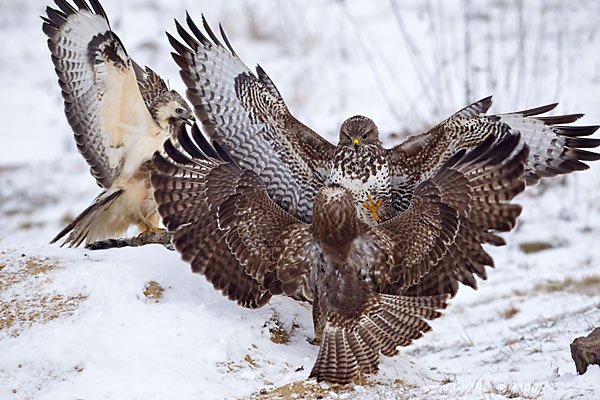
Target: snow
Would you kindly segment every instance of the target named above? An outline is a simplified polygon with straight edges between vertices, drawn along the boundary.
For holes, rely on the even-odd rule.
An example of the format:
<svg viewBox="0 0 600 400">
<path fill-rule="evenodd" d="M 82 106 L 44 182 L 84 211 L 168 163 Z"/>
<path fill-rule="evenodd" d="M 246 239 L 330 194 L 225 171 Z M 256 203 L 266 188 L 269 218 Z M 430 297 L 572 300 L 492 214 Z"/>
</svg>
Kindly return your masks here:
<svg viewBox="0 0 600 400">
<path fill-rule="evenodd" d="M 425 398 L 599 398 L 600 367 L 591 366 L 586 374 L 578 377 L 568 349 L 572 339 L 588 334 L 600 321 L 600 256 L 595 246 L 600 233 L 600 164 L 588 171 L 546 182 L 517 197 L 524 210 L 516 230 L 505 236 L 508 246 L 489 249 L 497 265 L 475 291 L 463 287 L 442 318 L 431 323 L 434 330 L 393 358 L 382 358 L 381 371 L 361 384 L 337 391 L 306 380 L 319 349 L 306 341 L 313 338 L 311 310 L 306 305 L 279 296 L 259 310 L 247 310 L 226 299 L 175 254 L 158 245 L 95 252 L 48 245 L 49 240 L 96 196 L 98 189 L 76 148 L 62 109 L 62 101 L 38 16 L 44 12 L 45 2 L 26 0 L 0 3 L 0 87 L 0 116 L 4 124 L 0 133 L 0 337 L 0 399 L 249 398 L 296 381 L 311 389 L 296 396 L 369 399 L 406 397 Z M 581 125 L 600 122 L 599 2 L 519 1 L 277 2 L 115 1 L 101 2 L 130 55 L 161 73 L 175 89 L 184 92 L 163 31 L 174 32 L 173 17 L 184 18 L 186 8 L 197 21 L 203 11 L 213 26 L 221 20 L 236 51 L 250 67 L 259 62 L 277 84 L 294 115 L 334 142 L 340 121 L 356 113 L 370 116 L 378 125 L 388 147 L 397 142 L 404 133 L 422 131 L 473 100 L 494 94 L 493 112 L 503 112 L 561 101 L 556 113 L 585 112 Z M 550 243 L 551 248 L 526 255 L 519 246 L 533 242 Z M 143 294 L 150 281 L 165 289 L 157 302 Z M 271 329 L 290 332 L 289 342 L 282 345 L 271 340 Z M 7 322 L 20 311 L 20 319 Z"/>
</svg>

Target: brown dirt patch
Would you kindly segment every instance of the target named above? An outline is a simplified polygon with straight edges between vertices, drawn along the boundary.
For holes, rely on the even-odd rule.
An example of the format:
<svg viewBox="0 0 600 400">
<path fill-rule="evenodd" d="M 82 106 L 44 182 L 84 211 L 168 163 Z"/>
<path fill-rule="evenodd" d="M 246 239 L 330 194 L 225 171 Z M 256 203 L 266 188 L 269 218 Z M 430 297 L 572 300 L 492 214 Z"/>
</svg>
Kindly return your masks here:
<svg viewBox="0 0 600 400">
<path fill-rule="evenodd" d="M 150 301 L 159 302 L 163 295 L 164 289 L 158 282 L 154 281 L 150 281 L 146 283 L 143 293 L 147 300 Z"/>
<path fill-rule="evenodd" d="M 53 259 L 31 257 L 27 258 L 15 256 L 14 258 L 0 261 L 0 294 L 6 294 L 0 297 L 0 335 L 5 334 L 16 337 L 24 330 L 37 323 L 43 324 L 60 317 L 69 316 L 73 314 L 81 302 L 85 300 L 87 296 L 80 294 L 73 296 L 57 293 L 51 293 L 44 291 L 44 286 L 51 281 L 50 272 L 62 267 Z"/>
</svg>

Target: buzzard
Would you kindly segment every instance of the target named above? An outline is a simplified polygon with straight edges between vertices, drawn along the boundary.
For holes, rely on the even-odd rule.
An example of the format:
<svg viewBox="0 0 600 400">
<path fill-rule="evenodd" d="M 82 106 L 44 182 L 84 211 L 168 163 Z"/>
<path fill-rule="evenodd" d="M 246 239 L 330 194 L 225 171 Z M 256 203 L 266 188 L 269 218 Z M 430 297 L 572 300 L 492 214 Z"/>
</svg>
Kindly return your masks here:
<svg viewBox="0 0 600 400">
<path fill-rule="evenodd" d="M 398 352 L 397 346 L 407 346 L 431 328 L 424 320 L 439 317 L 449 295 L 418 296 L 397 294 L 420 283 L 446 255 L 462 257 L 449 252 L 454 242 L 466 242 L 478 247 L 491 235 L 490 230 L 511 230 L 522 207 L 511 203 L 511 199 L 526 188 L 522 177 L 528 153 L 527 145 L 519 147 L 520 136 L 509 135 L 497 141 L 490 137 L 468 152 L 463 148 L 449 158 L 432 177 L 425 180 L 416 187 L 406 209 L 380 224 L 370 225 L 360 221 L 352 192 L 339 184 L 323 185 L 315 194 L 311 222 L 307 223 L 284 209 L 272 199 L 261 176 L 252 170 L 241 166 L 217 143 L 213 149 L 194 123 L 190 136 L 183 124 L 177 130 L 178 150 L 170 140 L 165 143 L 165 157 L 158 152 L 152 157 L 155 168 L 151 178 L 159 211 L 167 228 L 174 232 L 173 245 L 195 272 L 201 274 L 225 295 L 246 308 L 262 307 L 274 295 L 303 296 L 312 302 L 315 333 L 322 345 L 310 376 L 333 383 L 347 384 L 360 373 L 375 373 L 378 368 L 380 353 L 390 357 Z M 461 218 L 483 222 L 466 229 L 461 228 Z M 460 247 L 459 251 L 467 253 L 471 248 Z"/>
<path fill-rule="evenodd" d="M 389 150 L 382 146 L 376 125 L 368 117 L 356 116 L 348 119 L 341 126 L 337 147 L 330 143 L 292 116 L 275 84 L 258 64 L 254 74 L 237 55 L 220 25 L 220 40 L 203 19 L 203 31 L 186 14 L 187 30 L 176 20 L 176 29 L 180 39 L 166 33 L 175 51 L 172 56 L 180 68 L 180 74 L 187 87 L 186 95 L 211 142 L 228 152 L 233 160 L 243 168 L 252 170 L 261 178 L 270 197 L 288 213 L 309 224 L 312 220 L 313 202 L 318 191 L 324 186 L 335 183 L 346 187 L 353 195 L 359 218 L 370 225 L 376 225 L 396 216 L 408 207 L 419 184 L 433 176 L 455 151 L 462 148 L 470 149 L 491 137 L 496 141 L 520 133 L 522 140 L 530 149 L 524 175 L 527 184 L 534 184 L 542 177 L 549 177 L 589 168 L 584 162 L 600 159 L 600 154 L 584 150 L 600 146 L 600 140 L 587 137 L 597 130 L 599 126 L 568 126 L 583 115 L 539 116 L 555 108 L 556 104 L 506 114 L 484 115 L 491 105 L 490 96 L 464 108 L 428 131 L 411 137 Z M 419 288 L 421 294 L 435 294 L 448 289 L 454 295 L 459 281 L 474 288 L 477 284 L 474 275 L 486 279 L 485 265 L 493 266 L 493 260 L 479 247 L 464 251 L 469 244 L 459 240 L 449 252 L 456 256 L 439 261 L 437 278 Z M 470 221 L 461 216 L 461 225 L 466 230 L 478 225 L 481 221 Z M 499 236 L 489 237 L 486 242 L 498 245 L 505 244 Z"/>
<path fill-rule="evenodd" d="M 66 117 L 73 130 L 78 149 L 88 163 L 92 174 L 102 190 L 90 206 L 81 213 L 51 241 L 55 242 L 68 234 L 65 244 L 73 246 L 122 235 L 133 224 L 137 224 L 143 232 L 157 231 L 159 220 L 149 178 L 152 155 L 174 131 L 179 123 L 193 119 L 193 114 L 185 101 L 177 92 L 170 90 L 160 76 L 149 68 L 143 69 L 131 60 L 119 38 L 111 29 L 105 12 L 97 0 L 75 0 L 76 8 L 65 0 L 55 0 L 58 9 L 47 7 L 42 28 L 48 39 L 48 43 L 64 100 Z"/>
</svg>

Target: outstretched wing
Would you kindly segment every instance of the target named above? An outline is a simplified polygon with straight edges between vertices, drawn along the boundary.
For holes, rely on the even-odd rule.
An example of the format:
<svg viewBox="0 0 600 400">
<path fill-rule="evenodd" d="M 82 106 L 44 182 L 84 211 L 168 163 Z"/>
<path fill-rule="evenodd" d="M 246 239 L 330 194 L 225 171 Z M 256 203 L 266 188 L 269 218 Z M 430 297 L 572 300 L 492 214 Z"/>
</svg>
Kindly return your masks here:
<svg viewBox="0 0 600 400">
<path fill-rule="evenodd" d="M 600 159 L 600 154 L 581 149 L 600 146 L 600 139 L 586 138 L 597 130 L 599 126 L 562 126 L 578 120 L 584 114 L 578 114 L 550 117 L 542 117 L 538 115 L 551 111 L 558 104 L 553 104 L 532 109 L 505 114 L 491 115 L 483 115 L 491 105 L 491 97 L 487 97 L 465 108 L 425 133 L 411 137 L 402 143 L 387 151 L 392 177 L 392 194 L 395 210 L 402 210 L 408 206 L 412 193 L 418 184 L 434 174 L 445 161 L 459 148 L 473 148 L 491 135 L 497 139 L 519 132 L 530 151 L 525 167 L 524 177 L 528 185 L 537 183 L 541 177 L 549 177 L 589 168 L 584 162 Z"/>
<path fill-rule="evenodd" d="M 527 146 L 518 149 L 520 135 L 508 135 L 496 141 L 491 135 L 471 151 L 459 150 L 446 162 L 433 177 L 424 181 L 416 188 L 408 209 L 392 219 L 372 228 L 370 235 L 374 241 L 387 236 L 396 244 L 394 251 L 394 265 L 374 268 L 371 272 L 378 290 L 393 293 L 431 295 L 456 292 L 457 280 L 475 288 L 473 273 L 485 279 L 485 265 L 493 265 L 492 259 L 481 247 L 482 243 L 503 244 L 503 240 L 495 235 L 493 231 L 507 231 L 513 228 L 522 208 L 509 202 L 526 187 L 522 176 L 527 153 Z M 421 206 L 425 202 L 436 205 L 439 214 L 433 213 L 431 208 L 424 215 Z M 428 292 L 421 288 L 434 283 L 440 291 Z M 428 221 L 429 232 L 419 234 L 423 229 L 422 220 Z M 454 209 L 457 213 L 457 221 L 448 217 Z"/>
<path fill-rule="evenodd" d="M 47 7 L 42 30 L 48 37 L 48 44 L 64 99 L 66 116 L 74 132 L 78 149 L 90 166 L 91 172 L 101 187 L 109 188 L 121 171 L 126 154 L 135 144 L 140 136 L 158 133 L 158 128 L 154 123 L 140 93 L 131 61 L 117 35 L 111 30 L 106 14 L 97 0 L 90 0 L 91 6 L 84 0 L 76 0 L 77 9 L 65 0 L 55 0 L 58 9 Z M 135 169 L 138 160 L 128 160 Z"/>
<path fill-rule="evenodd" d="M 243 306 L 253 308 L 265 305 L 273 294 L 294 294 L 301 286 L 310 265 L 318 260 L 318 246 L 313 240 L 307 225 L 286 212 L 270 199 L 260 177 L 252 171 L 240 169 L 225 153 L 212 149 L 195 124 L 190 137 L 183 124 L 177 130 L 177 138 L 182 150 L 177 150 L 171 142 L 165 143 L 166 157 L 156 153 L 152 161 L 157 171 L 151 176 L 159 212 L 168 229 L 174 231 L 173 242 L 185 261 L 190 262 L 194 272 L 203 274 L 216 288 Z"/>
<path fill-rule="evenodd" d="M 237 56 L 221 28 L 220 32 L 225 45 L 216 36 L 203 18 L 206 35 L 195 25 L 188 14 L 186 20 L 191 34 L 176 21 L 176 28 L 182 42 L 167 34 L 170 42 L 174 48 L 173 58 L 181 68 L 180 75 L 188 88 L 186 94 L 202 124 L 204 130 L 214 143 L 221 145 L 239 165 L 258 174 L 263 181 L 271 198 L 284 209 L 305 222 L 311 222 L 313 197 L 324 183 L 331 167 L 330 162 L 334 146 L 292 116 L 275 86 L 262 68 L 257 67 L 257 75 L 253 74 Z"/>
</svg>

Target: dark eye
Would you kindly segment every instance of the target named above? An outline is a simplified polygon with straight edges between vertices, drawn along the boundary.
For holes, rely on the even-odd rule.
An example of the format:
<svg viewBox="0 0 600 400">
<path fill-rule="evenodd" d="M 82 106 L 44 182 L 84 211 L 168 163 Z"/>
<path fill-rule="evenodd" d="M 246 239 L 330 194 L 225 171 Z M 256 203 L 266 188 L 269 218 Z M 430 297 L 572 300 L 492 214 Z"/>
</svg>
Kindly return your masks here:
<svg viewBox="0 0 600 400">
<path fill-rule="evenodd" d="M 351 142 L 352 140 L 349 134 L 345 132 L 343 132 L 344 135 L 348 140 L 349 141 Z"/>
<path fill-rule="evenodd" d="M 186 111 L 182 108 L 179 108 L 179 107 L 175 109 L 175 113 L 178 114 L 182 114 Z"/>
<path fill-rule="evenodd" d="M 369 133 L 365 133 L 362 137 L 363 140 L 366 140 L 367 138 Z"/>
</svg>

